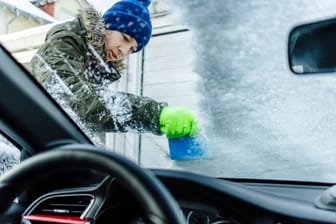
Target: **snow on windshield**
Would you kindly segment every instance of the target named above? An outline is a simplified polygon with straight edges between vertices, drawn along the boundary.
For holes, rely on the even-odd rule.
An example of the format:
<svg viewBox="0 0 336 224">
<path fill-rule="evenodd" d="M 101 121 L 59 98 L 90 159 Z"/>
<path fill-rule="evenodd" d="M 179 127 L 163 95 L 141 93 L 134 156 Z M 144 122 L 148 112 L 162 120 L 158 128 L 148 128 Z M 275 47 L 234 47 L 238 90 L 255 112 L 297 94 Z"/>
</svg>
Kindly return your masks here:
<svg viewBox="0 0 336 224">
<path fill-rule="evenodd" d="M 218 1 L 199 0 L 189 1 L 173 0 L 171 6 L 178 20 L 189 26 L 192 33 L 195 58 L 194 69 L 201 77 L 200 90 L 203 95 L 202 107 L 207 117 L 209 125 L 205 128 L 214 157 L 207 160 L 199 160 L 175 163 L 177 167 L 204 174 L 225 177 L 253 177 L 262 178 L 315 180 L 336 182 L 335 170 L 336 142 L 334 137 L 336 133 L 336 76 L 295 76 L 289 70 L 287 60 L 287 40 L 289 32 L 295 25 L 336 15 L 336 2 L 332 0 L 316 1 L 287 0 L 281 1 L 256 0 L 252 1 L 238 1 L 234 0 Z"/>
<path fill-rule="evenodd" d="M 10 169 L 19 163 L 20 159 L 20 151 L 7 140 L 4 136 L 0 135 L 0 175 L 2 174 L 6 171 Z"/>
<path fill-rule="evenodd" d="M 296 76 L 289 71 L 287 60 L 287 39 L 290 30 L 296 25 L 336 15 L 336 4 L 335 0 L 312 1 L 308 4 L 298 0 L 272 1 L 264 0 L 245 1 L 227 0 L 197 0 L 191 1 L 174 0 L 165 2 L 171 7 L 174 18 L 189 27 L 191 33 L 194 58 L 193 69 L 200 77 L 198 92 L 203 96 L 200 106 L 203 112 L 200 123 L 205 125 L 201 127 L 206 136 L 212 156 L 206 159 L 183 161 L 170 161 L 167 157 L 167 163 L 162 163 L 160 168 L 185 169 L 194 172 L 220 177 L 259 178 L 307 180 L 335 182 L 336 178 L 334 160 L 336 143 L 334 137 L 336 130 L 336 96 L 336 76 Z M 97 144 L 102 144 L 101 133 L 97 133 L 84 125 L 63 99 L 68 94 L 63 84 L 54 77 L 53 81 L 49 88 L 56 99 Z M 116 104 L 108 105 L 113 98 L 113 92 L 101 91 L 101 97 L 113 114 L 124 115 L 118 118 L 120 123 L 129 121 L 128 112 L 114 106 L 123 104 L 122 97 Z M 158 160 L 154 157 L 148 160 Z"/>
</svg>

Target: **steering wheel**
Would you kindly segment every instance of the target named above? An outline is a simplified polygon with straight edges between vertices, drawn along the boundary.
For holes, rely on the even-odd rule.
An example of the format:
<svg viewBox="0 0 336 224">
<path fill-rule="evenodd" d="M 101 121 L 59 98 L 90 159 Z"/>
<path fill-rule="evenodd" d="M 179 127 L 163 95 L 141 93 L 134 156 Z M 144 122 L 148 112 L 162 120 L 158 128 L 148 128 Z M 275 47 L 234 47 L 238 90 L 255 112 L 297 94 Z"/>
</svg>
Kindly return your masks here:
<svg viewBox="0 0 336 224">
<path fill-rule="evenodd" d="M 36 155 L 25 160 L 1 176 L 0 177 L 0 217 L 8 210 L 14 199 L 36 180 L 38 180 L 41 173 L 47 174 L 52 171 L 61 167 L 67 169 L 77 168 L 84 169 L 90 168 L 99 171 L 112 175 L 117 178 L 134 193 L 134 196 L 140 199 L 142 203 L 140 203 L 150 223 L 161 224 L 167 223 L 178 224 L 182 224 L 186 223 L 185 219 L 176 201 L 170 193 L 156 177 L 148 171 L 142 169 L 131 161 L 115 153 L 92 145 L 84 144 L 73 144 L 59 147 Z"/>
</svg>

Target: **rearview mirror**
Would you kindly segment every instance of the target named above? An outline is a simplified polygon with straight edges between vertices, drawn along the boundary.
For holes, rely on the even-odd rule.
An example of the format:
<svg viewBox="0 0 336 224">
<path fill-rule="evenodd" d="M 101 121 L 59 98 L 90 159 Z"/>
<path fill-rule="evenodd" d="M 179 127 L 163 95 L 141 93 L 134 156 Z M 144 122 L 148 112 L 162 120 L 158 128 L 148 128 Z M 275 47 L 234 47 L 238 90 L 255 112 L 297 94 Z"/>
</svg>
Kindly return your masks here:
<svg viewBox="0 0 336 224">
<path fill-rule="evenodd" d="M 296 27 L 290 32 L 288 44 L 288 52 L 290 69 L 297 74 L 326 73 L 336 72 L 336 19 L 329 19 L 327 20 L 321 21 L 313 23 L 301 25 Z"/>
</svg>

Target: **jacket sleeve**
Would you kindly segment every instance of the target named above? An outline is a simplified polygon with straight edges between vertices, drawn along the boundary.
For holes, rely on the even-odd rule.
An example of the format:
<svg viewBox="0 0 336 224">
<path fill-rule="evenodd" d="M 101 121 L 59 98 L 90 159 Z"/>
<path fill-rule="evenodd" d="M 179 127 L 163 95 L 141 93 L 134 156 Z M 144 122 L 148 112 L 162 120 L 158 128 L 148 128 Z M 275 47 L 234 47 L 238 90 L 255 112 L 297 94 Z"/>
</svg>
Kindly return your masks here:
<svg viewBox="0 0 336 224">
<path fill-rule="evenodd" d="M 168 105 L 165 103 L 161 103 L 149 98 L 126 93 L 115 93 L 106 95 L 107 93 L 100 95 L 93 84 L 88 82 L 84 77 L 89 77 L 89 71 L 85 64 L 85 57 L 82 55 L 83 49 L 79 49 L 80 46 L 74 37 L 67 37 L 65 38 L 53 38 L 44 44 L 33 58 L 31 64 L 31 70 L 33 74 L 37 79 L 56 99 L 62 99 L 66 98 L 66 102 L 62 101 L 58 103 L 68 106 L 70 110 L 77 114 L 81 121 L 100 131 L 117 132 L 126 132 L 132 130 L 140 132 L 151 132 L 154 134 L 160 135 L 159 115 L 163 107 Z"/>
<path fill-rule="evenodd" d="M 138 96 L 133 94 L 121 92 L 117 92 L 115 93 L 110 93 L 107 99 L 106 106 L 107 104 L 108 109 L 112 114 L 112 120 L 115 124 L 112 126 L 117 126 L 123 129 L 123 131 L 137 130 L 139 132 L 151 132 L 154 134 L 161 135 L 159 120 L 160 113 L 163 108 L 167 106 L 167 104 L 163 102 L 158 102 L 148 97 Z"/>
</svg>

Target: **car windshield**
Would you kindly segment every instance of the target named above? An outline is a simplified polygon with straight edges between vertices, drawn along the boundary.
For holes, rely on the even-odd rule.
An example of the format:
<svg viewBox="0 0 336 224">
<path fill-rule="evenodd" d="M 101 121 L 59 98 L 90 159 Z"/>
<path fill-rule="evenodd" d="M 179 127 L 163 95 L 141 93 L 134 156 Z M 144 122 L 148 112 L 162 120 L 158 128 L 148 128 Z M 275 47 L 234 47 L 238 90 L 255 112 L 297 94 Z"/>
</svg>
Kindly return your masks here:
<svg viewBox="0 0 336 224">
<path fill-rule="evenodd" d="M 73 21 L 78 9 L 86 7 L 76 1 L 43 1 L 25 1 L 29 6 L 23 7 L 9 1 L 0 0 L 0 14 L 2 26 L 0 41 L 38 80 L 91 139 L 94 144 L 102 145 L 127 157 L 143 167 L 184 170 L 217 177 L 230 178 L 246 178 L 327 182 L 336 182 L 336 137 L 336 74 L 318 75 L 295 75 L 289 69 L 287 52 L 288 36 L 294 26 L 336 16 L 336 2 L 332 0 L 306 1 L 292 0 L 277 1 L 259 0 L 248 1 L 222 0 L 194 0 L 190 1 L 174 0 L 153 0 L 149 6 L 152 19 L 152 37 L 144 49 L 127 57 L 119 81 L 94 83 L 89 87 L 76 87 L 77 83 L 70 81 L 71 77 L 79 77 L 85 69 L 77 70 L 73 63 L 77 63 L 77 58 L 70 52 L 63 53 L 62 60 L 54 60 L 52 66 L 44 56 L 53 57 L 53 50 L 43 55 L 38 52 L 45 42 L 46 33 L 57 24 Z M 172 159 L 173 141 L 164 134 L 133 122 L 134 117 L 140 120 L 152 118 L 155 114 L 141 114 L 131 115 L 125 110 L 131 102 L 132 110 L 152 105 L 152 100 L 168 107 L 182 107 L 194 112 L 198 125 L 197 136 L 201 138 L 202 155 L 192 158 Z M 96 99 L 112 117 L 119 117 L 110 121 L 111 128 L 102 129 L 100 124 L 85 120 L 92 111 L 101 122 L 106 116 L 94 110 Z M 91 1 L 94 7 L 103 13 L 115 2 Z M 87 48 L 98 61 L 104 59 L 96 49 L 96 45 L 88 44 Z M 61 71 L 72 68 L 72 76 L 67 73 L 61 78 L 53 68 L 57 63 Z M 33 68 L 31 62 L 34 55 L 41 62 Z M 74 93 L 74 89 L 86 94 L 84 100 Z M 77 41 L 74 37 L 62 41 L 69 43 Z M 130 101 L 127 94 L 140 97 Z M 76 27 L 66 26 L 67 31 L 72 32 Z M 91 33 L 97 32 L 91 23 Z M 36 75 L 36 68 L 44 70 Z M 72 99 L 77 100 L 75 104 L 69 103 Z M 104 76 L 97 72 L 98 79 Z M 112 50 L 112 57 L 117 57 Z M 52 74 L 46 78 L 45 73 Z"/>
</svg>

